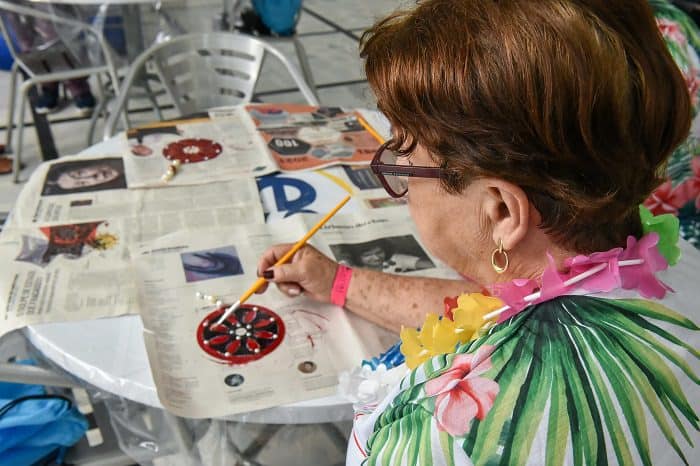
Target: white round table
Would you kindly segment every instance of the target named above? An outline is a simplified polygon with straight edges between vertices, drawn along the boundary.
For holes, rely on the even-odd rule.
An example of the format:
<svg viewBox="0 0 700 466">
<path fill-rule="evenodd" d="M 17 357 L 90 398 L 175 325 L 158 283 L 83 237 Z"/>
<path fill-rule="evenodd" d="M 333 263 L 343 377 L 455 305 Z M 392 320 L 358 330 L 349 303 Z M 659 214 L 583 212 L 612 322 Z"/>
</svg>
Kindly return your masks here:
<svg viewBox="0 0 700 466">
<path fill-rule="evenodd" d="M 140 316 L 133 315 L 87 321 L 42 324 L 25 327 L 24 332 L 32 344 L 49 359 L 68 372 L 107 392 L 147 405 L 162 408 L 158 399 L 142 335 L 143 328 Z M 353 414 L 351 403 L 340 396 L 333 396 L 232 416 L 227 419 L 243 422 L 278 424 L 301 424 L 334 422 L 351 419 Z M 80 155 L 99 155 L 119 153 L 127 150 L 126 141 L 122 138 L 117 137 L 95 145 L 84 151 Z"/>
</svg>

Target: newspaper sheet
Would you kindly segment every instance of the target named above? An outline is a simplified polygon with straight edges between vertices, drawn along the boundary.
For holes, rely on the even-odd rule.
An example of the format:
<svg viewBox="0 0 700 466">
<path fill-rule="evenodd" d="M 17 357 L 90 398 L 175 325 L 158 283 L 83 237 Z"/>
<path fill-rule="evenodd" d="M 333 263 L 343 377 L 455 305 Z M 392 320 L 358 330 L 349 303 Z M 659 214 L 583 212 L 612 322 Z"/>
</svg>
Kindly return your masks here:
<svg viewBox="0 0 700 466">
<path fill-rule="evenodd" d="M 123 219 L 125 233 L 128 241 L 144 241 L 179 230 L 206 227 L 225 227 L 241 224 L 264 222 L 263 211 L 255 180 L 251 178 L 188 186 L 174 186 L 161 189 L 126 189 L 124 176 L 124 166 L 121 156 L 109 157 L 64 157 L 57 161 L 40 165 L 33 174 L 18 199 L 10 221 L 9 226 L 50 225 L 80 222 Z M 120 181 L 97 182 L 113 176 L 121 177 Z"/>
<path fill-rule="evenodd" d="M 136 291 L 127 248 L 123 239 L 124 225 L 121 221 L 99 221 L 48 226 L 4 229 L 0 242 L 0 260 L 4 265 L 0 271 L 0 335 L 17 328 L 36 323 L 90 319 L 98 317 L 108 317 L 137 312 Z"/>
<path fill-rule="evenodd" d="M 328 395 L 335 393 L 338 374 L 354 367 L 362 360 L 377 354 L 395 342 L 396 336 L 332 305 L 322 305 L 304 298 L 289 299 L 272 287 L 263 295 L 255 295 L 221 327 L 211 327 L 227 305 L 235 301 L 256 279 L 256 265 L 263 250 L 271 244 L 297 241 L 320 217 L 298 215 L 272 225 L 255 225 L 212 232 L 180 232 L 143 245 L 135 259 L 140 305 L 145 331 L 144 336 L 160 400 L 166 408 L 179 415 L 190 417 L 225 416 Z M 382 217 L 338 216 L 313 238 L 312 243 L 322 251 L 348 263 L 396 273 L 416 274 L 454 278 L 455 274 L 429 256 L 417 240 L 411 224 L 404 220 Z M 219 306 L 206 300 L 207 295 L 222 302 Z"/>
<path fill-rule="evenodd" d="M 129 151 L 124 157 L 127 177 L 130 187 L 159 187 L 174 185 L 186 185 L 207 183 L 235 178 L 247 178 L 273 172 L 278 169 L 261 140 L 256 134 L 254 125 L 244 110 L 240 107 L 239 111 L 213 112 L 210 117 L 169 122 L 163 122 L 132 129 L 127 132 Z M 180 164 L 176 175 L 166 183 L 162 178 L 171 163 L 176 161 Z"/>
<path fill-rule="evenodd" d="M 358 119 L 358 113 L 338 107 L 318 107 L 294 104 L 257 104 L 245 106 L 248 112 L 271 154 L 280 170 L 287 171 L 310 170 L 340 164 L 350 165 L 355 164 L 367 165 L 372 159 L 380 144 L 371 133 L 364 128 Z"/>
<path fill-rule="evenodd" d="M 320 214 L 328 212 L 350 193 L 353 197 L 343 209 L 344 213 L 355 213 L 360 214 L 369 210 L 399 210 L 408 216 L 405 198 L 392 198 L 386 192 L 379 181 L 368 166 L 341 166 L 312 171 L 279 173 L 260 177 L 258 181 L 259 193 L 268 223 L 299 213 L 309 213 Z"/>
<path fill-rule="evenodd" d="M 340 164 L 369 164 L 380 143 L 357 121 L 360 113 L 336 107 L 318 107 L 290 104 L 258 104 L 245 106 L 226 107 L 210 111 L 208 117 L 186 120 L 156 123 L 127 131 L 128 151 L 124 158 L 129 187 L 160 187 L 168 185 L 189 185 L 229 179 L 259 176 L 278 171 L 292 171 L 309 170 Z M 177 174 L 166 182 L 162 178 L 172 163 L 178 163 Z M 377 119 L 367 115 L 375 124 Z"/>
</svg>

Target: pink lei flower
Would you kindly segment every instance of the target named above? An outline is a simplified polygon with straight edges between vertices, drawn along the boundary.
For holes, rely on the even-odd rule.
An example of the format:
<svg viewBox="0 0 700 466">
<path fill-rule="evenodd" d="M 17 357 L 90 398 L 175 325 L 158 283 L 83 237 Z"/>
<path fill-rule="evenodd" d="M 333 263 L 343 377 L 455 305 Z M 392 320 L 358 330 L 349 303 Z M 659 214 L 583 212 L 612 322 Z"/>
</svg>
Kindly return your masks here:
<svg viewBox="0 0 700 466">
<path fill-rule="evenodd" d="M 681 45 L 686 45 L 687 40 L 680 27 L 678 23 L 664 18 L 657 18 L 656 21 L 658 27 L 662 35 L 667 38 Z"/>
<path fill-rule="evenodd" d="M 437 396 L 434 415 L 437 420 L 438 429 L 456 436 L 462 436 L 469 432 L 471 422 L 475 417 L 482 421 L 491 409 L 500 387 L 495 381 L 479 376 L 492 367 L 490 356 L 496 347 L 489 345 L 483 345 L 474 354 L 459 354 L 454 357 L 451 368 L 438 377 L 426 383 L 426 395 L 431 396 Z"/>
</svg>

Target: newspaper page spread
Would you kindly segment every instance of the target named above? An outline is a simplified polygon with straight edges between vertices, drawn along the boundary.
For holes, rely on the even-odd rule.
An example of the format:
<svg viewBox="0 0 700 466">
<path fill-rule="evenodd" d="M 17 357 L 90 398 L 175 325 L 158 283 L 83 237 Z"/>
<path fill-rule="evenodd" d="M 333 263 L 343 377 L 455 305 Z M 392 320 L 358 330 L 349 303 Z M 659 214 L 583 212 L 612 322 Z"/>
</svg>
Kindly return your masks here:
<svg viewBox="0 0 700 466">
<path fill-rule="evenodd" d="M 245 106 L 258 131 L 280 170 L 285 171 L 310 170 L 340 164 L 368 164 L 372 159 L 380 144 L 361 124 L 358 119 L 358 113 L 338 107 L 317 107 L 295 104 L 256 104 Z"/>
<path fill-rule="evenodd" d="M 124 156 L 127 177 L 130 187 L 160 187 L 172 185 L 186 185 L 207 183 L 235 178 L 247 178 L 273 172 L 278 169 L 262 142 L 256 134 L 254 126 L 244 110 L 212 112 L 209 117 L 181 121 L 163 122 L 132 129 L 127 132 L 129 151 Z M 176 175 L 166 183 L 162 178 L 171 163 L 176 162 L 180 164 Z"/>
<path fill-rule="evenodd" d="M 124 236 L 124 224 L 119 221 L 94 221 L 68 224 L 5 229 L 0 238 L 0 259 L 4 265 L 0 270 L 0 334 L 30 324 L 107 317 L 137 312 L 136 291 Z"/>
<path fill-rule="evenodd" d="M 368 165 L 379 146 L 379 141 L 360 124 L 358 115 L 380 127 L 379 133 L 386 134 L 385 122 L 368 112 L 352 111 L 337 107 L 317 107 L 293 104 L 257 104 L 245 106 L 224 107 L 210 111 L 207 117 L 169 122 L 163 122 L 132 129 L 127 132 L 128 151 L 124 159 L 129 187 L 162 187 L 168 185 L 188 185 L 228 179 L 260 176 L 277 171 L 295 171 L 316 169 L 333 165 Z M 167 181 L 162 180 L 169 166 L 177 162 L 177 174 Z"/>
<path fill-rule="evenodd" d="M 144 241 L 179 230 L 206 227 L 224 227 L 241 224 L 264 222 L 263 211 L 255 180 L 251 178 L 188 186 L 174 186 L 161 189 L 127 189 L 123 178 L 124 168 L 122 157 L 64 157 L 57 161 L 42 164 L 35 171 L 20 195 L 8 225 L 12 226 L 43 225 L 55 225 L 76 222 L 123 219 L 127 241 Z M 120 183 L 94 183 L 89 175 L 103 173 L 102 178 L 109 179 L 111 169 L 121 174 Z M 83 175 L 78 183 L 78 175 Z"/>
<path fill-rule="evenodd" d="M 166 408 L 178 415 L 189 417 L 220 417 L 329 395 L 335 392 L 339 374 L 356 366 L 362 360 L 378 354 L 395 342 L 396 336 L 334 306 L 320 304 L 304 298 L 288 298 L 271 286 L 265 294 L 255 295 L 220 327 L 211 327 L 225 309 L 256 281 L 257 262 L 264 249 L 275 243 L 297 241 L 320 217 L 298 215 L 272 225 L 256 225 L 209 232 L 179 232 L 142 245 L 135 260 L 141 312 L 144 323 L 144 337 L 160 400 Z M 454 278 L 455 274 L 430 257 L 417 240 L 411 224 L 404 219 L 386 217 L 338 216 L 317 233 L 311 242 L 322 251 L 347 263 L 395 273 L 416 274 Z"/>
</svg>

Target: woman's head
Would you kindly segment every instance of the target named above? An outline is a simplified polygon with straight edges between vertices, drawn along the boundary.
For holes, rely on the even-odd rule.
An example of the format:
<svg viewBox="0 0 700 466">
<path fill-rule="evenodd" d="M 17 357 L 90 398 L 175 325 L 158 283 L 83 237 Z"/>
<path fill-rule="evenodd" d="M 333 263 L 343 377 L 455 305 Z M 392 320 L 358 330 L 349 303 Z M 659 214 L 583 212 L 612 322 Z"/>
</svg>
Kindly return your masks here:
<svg viewBox="0 0 700 466">
<path fill-rule="evenodd" d="M 623 245 L 627 235 L 640 233 L 637 207 L 659 182 L 666 158 L 688 133 L 691 107 L 683 79 L 666 49 L 646 0 L 598 0 L 576 1 L 552 0 L 433 0 L 419 3 L 415 8 L 390 15 L 366 32 L 361 43 L 367 77 L 381 109 L 394 126 L 397 148 L 422 150 L 436 164 L 453 173 L 441 182 L 446 193 L 462 193 L 476 179 L 494 178 L 521 188 L 539 216 L 539 227 L 559 246 L 583 253 Z"/>
</svg>

